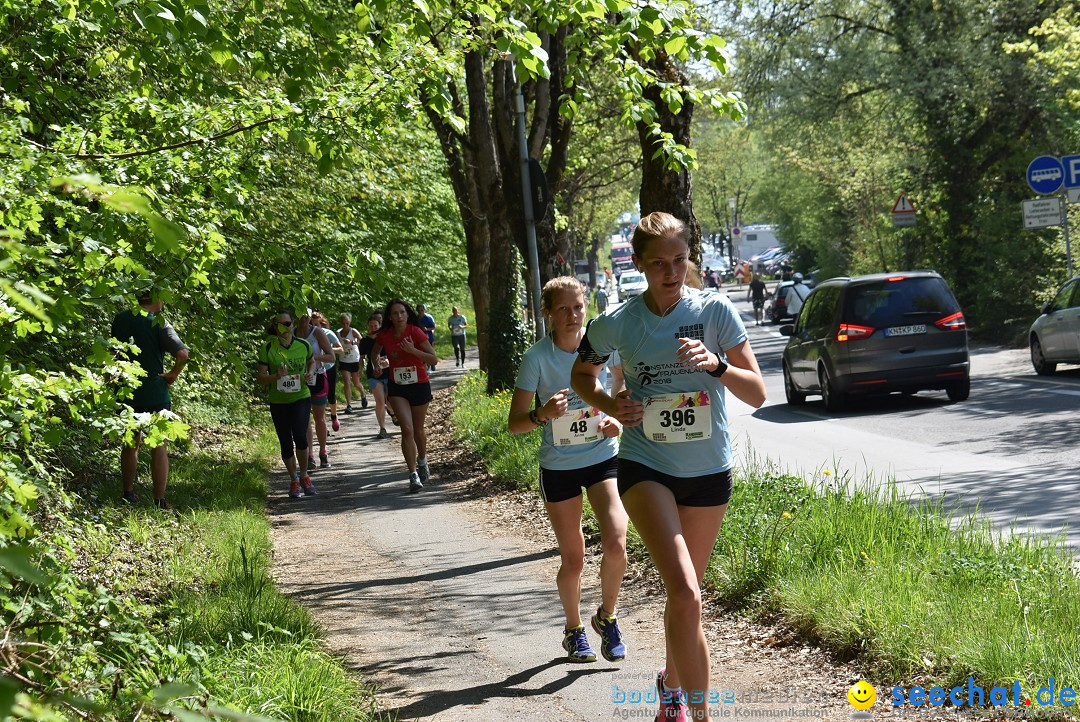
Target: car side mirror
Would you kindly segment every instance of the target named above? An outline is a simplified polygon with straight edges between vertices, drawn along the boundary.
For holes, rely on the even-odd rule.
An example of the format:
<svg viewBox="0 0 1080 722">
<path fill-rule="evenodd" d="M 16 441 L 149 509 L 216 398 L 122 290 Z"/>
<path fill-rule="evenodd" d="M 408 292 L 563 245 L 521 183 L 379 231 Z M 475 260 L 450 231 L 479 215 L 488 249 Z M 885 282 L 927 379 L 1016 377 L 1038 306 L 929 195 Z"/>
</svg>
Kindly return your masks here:
<svg viewBox="0 0 1080 722">
<path fill-rule="evenodd" d="M 779 333 L 783 336 L 794 336 L 794 325 L 790 324 L 780 326 Z"/>
<path fill-rule="evenodd" d="M 1044 315 L 1051 313 L 1054 310 L 1052 302 L 1048 302 L 1043 305 L 1041 313 Z"/>
</svg>

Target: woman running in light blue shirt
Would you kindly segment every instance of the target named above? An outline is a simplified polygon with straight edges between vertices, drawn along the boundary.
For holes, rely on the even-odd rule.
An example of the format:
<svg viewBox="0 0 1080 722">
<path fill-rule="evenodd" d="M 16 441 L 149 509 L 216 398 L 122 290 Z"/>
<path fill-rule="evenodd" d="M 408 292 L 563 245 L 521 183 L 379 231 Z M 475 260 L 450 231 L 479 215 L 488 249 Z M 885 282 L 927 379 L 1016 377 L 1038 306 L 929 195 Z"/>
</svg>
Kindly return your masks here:
<svg viewBox="0 0 1080 722">
<path fill-rule="evenodd" d="M 749 405 L 759 408 L 765 399 L 765 386 L 740 317 L 725 294 L 706 293 L 686 287 L 690 234 L 685 222 L 659 211 L 642 218 L 633 234 L 634 265 L 645 274 L 649 289 L 613 312 L 595 319 L 583 338 L 572 373 L 572 387 L 585 402 L 623 422 L 617 485 L 624 505 L 664 581 L 666 589 L 665 628 L 667 665 L 658 674 L 657 685 L 662 698 L 659 720 L 705 719 L 710 673 L 708 648 L 701 624 L 701 584 L 724 516 L 732 489 L 732 456 L 725 403 L 725 388 Z M 607 358 L 619 352 L 627 390 L 612 397 L 597 378 Z"/>
<path fill-rule="evenodd" d="M 541 494 L 559 545 L 561 564 L 556 581 L 566 618 L 563 646 L 572 662 L 593 662 L 597 657 L 588 640 L 580 614 L 581 580 L 586 544 L 581 529 L 584 487 L 600 527 L 602 548 L 601 577 L 601 603 L 590 623 L 601 640 L 601 653 L 609 662 L 625 659 L 626 651 L 616 617 L 617 600 L 626 565 L 627 517 L 619 498 L 616 480 L 620 423 L 582 401 L 569 387 L 571 371 L 583 333 L 586 306 L 583 283 L 571 276 L 549 280 L 542 292 L 542 308 L 552 333 L 538 342 L 525 353 L 515 385 L 507 428 L 518 435 L 543 427 L 543 439 L 539 453 Z M 616 394 L 622 389 L 622 372 L 614 358 L 596 370 L 605 388 Z"/>
</svg>

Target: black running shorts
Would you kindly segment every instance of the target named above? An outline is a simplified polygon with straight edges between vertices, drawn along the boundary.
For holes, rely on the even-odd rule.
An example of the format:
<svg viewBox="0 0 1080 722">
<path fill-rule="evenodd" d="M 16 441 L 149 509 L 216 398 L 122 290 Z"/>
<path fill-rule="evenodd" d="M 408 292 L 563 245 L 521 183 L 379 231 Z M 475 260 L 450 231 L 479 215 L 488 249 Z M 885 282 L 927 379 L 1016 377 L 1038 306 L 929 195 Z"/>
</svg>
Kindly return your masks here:
<svg viewBox="0 0 1080 722">
<path fill-rule="evenodd" d="M 733 475 L 730 469 L 719 473 L 690 477 L 677 477 L 658 471 L 638 462 L 620 458 L 618 466 L 618 486 L 621 497 L 635 484 L 645 481 L 657 482 L 671 490 L 677 504 L 684 506 L 694 506 L 701 507 L 722 505 L 728 503 L 731 497 L 733 485 Z"/>
<path fill-rule="evenodd" d="M 412 407 L 421 406 L 430 403 L 433 397 L 431 391 L 430 383 L 426 382 L 404 385 L 397 384 L 392 379 L 388 381 L 388 398 L 398 397 L 406 399 Z"/>
<path fill-rule="evenodd" d="M 552 470 L 541 467 L 540 472 L 540 492 L 544 501 L 550 503 L 556 503 L 568 500 L 581 495 L 582 489 L 586 489 L 596 483 L 616 478 L 618 467 L 618 457 L 614 456 L 609 459 L 583 468 L 564 470 Z"/>
</svg>

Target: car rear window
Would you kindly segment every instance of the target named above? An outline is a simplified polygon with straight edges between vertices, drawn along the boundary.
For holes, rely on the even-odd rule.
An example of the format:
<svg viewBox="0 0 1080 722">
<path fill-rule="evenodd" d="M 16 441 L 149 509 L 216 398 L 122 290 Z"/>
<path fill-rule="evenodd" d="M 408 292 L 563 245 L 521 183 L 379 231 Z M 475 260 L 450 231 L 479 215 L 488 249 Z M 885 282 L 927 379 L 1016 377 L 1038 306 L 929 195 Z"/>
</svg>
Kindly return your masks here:
<svg viewBox="0 0 1080 722">
<path fill-rule="evenodd" d="M 843 322 L 879 328 L 934 321 L 959 311 L 959 307 L 943 279 L 930 277 L 918 277 L 895 281 L 881 281 L 851 286 L 846 295 Z"/>
</svg>

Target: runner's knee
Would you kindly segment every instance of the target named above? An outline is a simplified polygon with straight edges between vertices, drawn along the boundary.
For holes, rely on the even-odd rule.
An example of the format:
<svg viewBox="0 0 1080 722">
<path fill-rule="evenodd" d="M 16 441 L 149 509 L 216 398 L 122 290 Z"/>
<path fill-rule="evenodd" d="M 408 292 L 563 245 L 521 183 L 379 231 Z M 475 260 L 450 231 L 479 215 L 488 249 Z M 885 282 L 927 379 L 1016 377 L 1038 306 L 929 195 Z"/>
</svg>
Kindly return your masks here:
<svg viewBox="0 0 1080 722">
<path fill-rule="evenodd" d="M 677 618 L 683 621 L 689 621 L 700 620 L 701 610 L 701 596 L 699 587 L 688 580 L 684 580 L 667 585 L 667 605 L 670 612 Z"/>
</svg>

